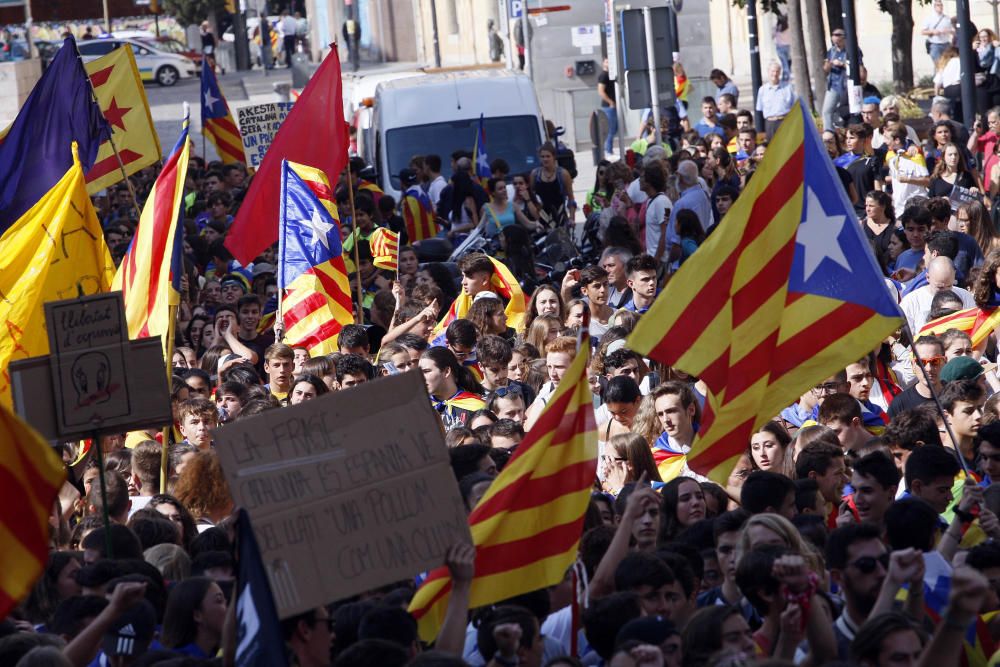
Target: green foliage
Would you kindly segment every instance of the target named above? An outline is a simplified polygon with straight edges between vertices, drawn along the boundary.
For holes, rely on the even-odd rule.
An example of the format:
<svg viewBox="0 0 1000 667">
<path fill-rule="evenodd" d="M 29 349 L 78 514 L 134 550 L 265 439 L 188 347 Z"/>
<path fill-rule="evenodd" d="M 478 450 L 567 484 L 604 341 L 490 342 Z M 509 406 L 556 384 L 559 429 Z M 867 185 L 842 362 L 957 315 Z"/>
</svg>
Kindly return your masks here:
<svg viewBox="0 0 1000 667">
<path fill-rule="evenodd" d="M 225 12 L 226 0 L 163 0 L 162 5 L 165 13 L 173 16 L 183 26 L 198 24 L 207 19 L 212 12 Z"/>
<path fill-rule="evenodd" d="M 758 12 L 763 13 L 782 14 L 782 6 L 785 4 L 786 0 L 758 0 Z M 746 5 L 746 0 L 731 0 L 734 7 L 744 8 Z"/>
</svg>

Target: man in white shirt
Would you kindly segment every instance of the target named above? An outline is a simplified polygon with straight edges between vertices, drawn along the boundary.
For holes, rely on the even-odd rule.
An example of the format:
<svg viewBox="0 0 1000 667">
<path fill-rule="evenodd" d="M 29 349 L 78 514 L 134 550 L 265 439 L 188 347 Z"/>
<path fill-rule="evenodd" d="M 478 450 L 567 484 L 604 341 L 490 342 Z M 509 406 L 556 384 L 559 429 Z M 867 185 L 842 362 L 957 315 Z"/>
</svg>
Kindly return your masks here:
<svg viewBox="0 0 1000 667">
<path fill-rule="evenodd" d="M 933 0 L 933 10 L 925 19 L 922 25 L 921 33 L 926 39 L 929 44 L 929 54 L 935 66 L 947 47 L 951 44 L 954 31 L 950 17 L 944 14 L 943 0 Z"/>
<path fill-rule="evenodd" d="M 436 211 L 441 193 L 448 184 L 447 180 L 441 175 L 441 170 L 442 162 L 440 156 L 432 154 L 424 157 L 424 176 L 427 183 L 427 195 Z"/>
<path fill-rule="evenodd" d="M 915 290 L 903 298 L 900 304 L 914 335 L 926 324 L 932 300 L 938 292 L 949 290 L 955 293 L 961 300 L 964 308 L 970 308 L 975 306 L 973 295 L 963 288 L 955 286 L 955 269 L 952 260 L 943 256 L 935 256 L 929 263 L 927 271 L 928 284 Z"/>
<path fill-rule="evenodd" d="M 663 264 L 679 258 L 680 252 L 680 242 L 676 234 L 669 229 L 670 211 L 673 204 L 664 192 L 666 184 L 665 172 L 658 164 L 644 167 L 642 178 L 644 191 L 649 200 L 644 204 L 646 252 Z"/>
</svg>

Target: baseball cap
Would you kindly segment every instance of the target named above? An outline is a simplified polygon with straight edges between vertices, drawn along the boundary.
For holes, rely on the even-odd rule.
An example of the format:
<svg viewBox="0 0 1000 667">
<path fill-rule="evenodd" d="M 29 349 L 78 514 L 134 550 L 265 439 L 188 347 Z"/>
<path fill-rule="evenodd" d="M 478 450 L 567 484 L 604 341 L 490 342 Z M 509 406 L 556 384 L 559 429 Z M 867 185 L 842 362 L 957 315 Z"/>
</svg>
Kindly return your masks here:
<svg viewBox="0 0 1000 667">
<path fill-rule="evenodd" d="M 252 273 L 254 278 L 256 278 L 264 274 L 275 274 L 275 266 L 266 262 L 254 262 Z"/>
<path fill-rule="evenodd" d="M 405 185 L 411 185 L 417 182 L 417 175 L 416 171 L 410 168 L 405 168 L 400 171 L 399 176 L 401 182 Z"/>
<path fill-rule="evenodd" d="M 985 372 L 984 368 L 978 361 L 971 357 L 967 356 L 959 356 L 947 362 L 940 372 L 940 379 L 942 383 L 947 383 L 955 381 L 973 379 L 977 378 Z"/>
<path fill-rule="evenodd" d="M 101 645 L 103 652 L 108 656 L 136 656 L 145 653 L 154 635 L 156 620 L 156 613 L 151 603 L 143 598 L 139 603 L 122 613 L 104 635 Z"/>
</svg>

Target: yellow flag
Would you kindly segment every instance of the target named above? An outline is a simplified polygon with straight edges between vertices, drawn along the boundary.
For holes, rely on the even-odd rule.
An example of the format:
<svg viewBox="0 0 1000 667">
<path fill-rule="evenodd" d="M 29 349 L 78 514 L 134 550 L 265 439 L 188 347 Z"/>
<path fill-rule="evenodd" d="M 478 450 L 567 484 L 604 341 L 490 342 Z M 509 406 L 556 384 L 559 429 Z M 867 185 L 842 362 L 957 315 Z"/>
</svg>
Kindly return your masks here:
<svg viewBox="0 0 1000 667">
<path fill-rule="evenodd" d="M 74 164 L 56 185 L 0 237 L 0 404 L 11 406 L 9 367 L 10 361 L 49 354 L 43 307 L 44 302 L 109 291 L 115 268 L 104 239 L 102 230 L 87 193 L 85 178 L 73 143 Z"/>
<path fill-rule="evenodd" d="M 131 175 L 161 159 L 161 150 L 140 76 L 131 47 L 121 47 L 109 54 L 85 64 L 85 68 L 91 80 L 101 109 L 113 133 L 113 139 L 126 173 Z M 89 193 L 93 194 L 122 180 L 122 171 L 109 140 L 101 144 L 95 164 L 87 173 L 87 188 Z"/>
</svg>

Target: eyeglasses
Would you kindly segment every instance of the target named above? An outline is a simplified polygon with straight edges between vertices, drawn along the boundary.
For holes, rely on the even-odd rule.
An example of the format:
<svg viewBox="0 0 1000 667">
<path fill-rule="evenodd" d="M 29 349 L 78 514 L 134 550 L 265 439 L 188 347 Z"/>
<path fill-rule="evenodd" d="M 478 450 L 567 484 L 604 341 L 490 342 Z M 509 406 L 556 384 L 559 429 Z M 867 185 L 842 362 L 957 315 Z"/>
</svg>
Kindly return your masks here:
<svg viewBox="0 0 1000 667">
<path fill-rule="evenodd" d="M 864 574 L 869 574 L 875 571 L 878 564 L 882 565 L 883 569 L 888 570 L 890 559 L 890 555 L 887 551 L 878 557 L 868 556 L 861 557 L 850 564 Z"/>
<path fill-rule="evenodd" d="M 494 390 L 494 395 L 499 398 L 503 398 L 509 395 L 514 396 L 523 396 L 522 391 L 520 387 L 515 385 L 510 386 L 499 387 Z"/>
<path fill-rule="evenodd" d="M 829 394 L 833 394 L 837 393 L 841 385 L 839 383 L 832 382 L 828 383 L 825 383 L 821 385 L 818 385 L 812 388 L 812 392 L 822 395 Z"/>
<path fill-rule="evenodd" d="M 946 363 L 946 357 L 941 355 L 940 355 L 928 358 L 919 358 L 914 357 L 913 360 L 921 365 L 929 366 L 935 368 L 942 366 Z"/>
</svg>

